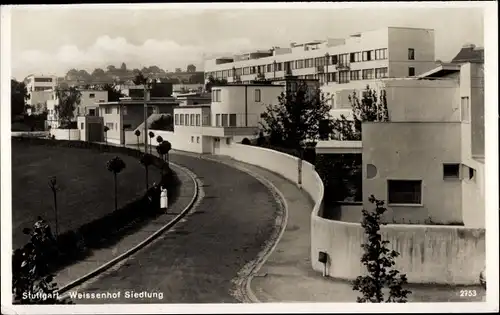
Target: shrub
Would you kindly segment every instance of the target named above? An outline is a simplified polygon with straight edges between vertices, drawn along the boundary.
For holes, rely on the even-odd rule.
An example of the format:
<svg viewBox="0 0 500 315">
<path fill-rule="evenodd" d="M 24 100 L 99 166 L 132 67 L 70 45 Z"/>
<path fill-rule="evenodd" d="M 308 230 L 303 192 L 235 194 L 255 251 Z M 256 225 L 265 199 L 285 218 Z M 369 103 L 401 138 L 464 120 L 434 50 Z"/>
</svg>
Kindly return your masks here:
<svg viewBox="0 0 500 315">
<path fill-rule="evenodd" d="M 251 145 L 251 143 L 249 139 L 248 138 L 244 138 L 241 143 L 245 145 Z"/>
<path fill-rule="evenodd" d="M 163 115 L 158 119 L 152 122 L 150 128 L 154 130 L 158 130 L 173 131 L 174 129 L 173 120 L 171 115 L 169 114 L 165 114 L 167 115 Z"/>
</svg>

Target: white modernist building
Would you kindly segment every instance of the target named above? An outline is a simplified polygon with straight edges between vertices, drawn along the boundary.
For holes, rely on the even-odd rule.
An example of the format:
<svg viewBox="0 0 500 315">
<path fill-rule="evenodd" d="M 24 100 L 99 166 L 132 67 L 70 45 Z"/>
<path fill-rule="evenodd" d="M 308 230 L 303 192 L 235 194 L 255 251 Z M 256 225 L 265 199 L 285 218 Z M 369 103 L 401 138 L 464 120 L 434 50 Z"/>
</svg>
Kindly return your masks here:
<svg viewBox="0 0 500 315">
<path fill-rule="evenodd" d="M 30 106 L 28 113 L 41 113 L 47 106 L 46 101 L 53 99 L 53 92 L 57 85 L 57 76 L 31 75 L 24 79 L 26 85 L 28 94 L 28 98 L 26 104 Z"/>
<path fill-rule="evenodd" d="M 241 82 L 246 83 L 255 79 L 258 74 L 263 75 L 268 79 L 276 79 L 283 78 L 287 75 L 293 75 L 303 79 L 318 79 L 324 92 L 329 93 L 332 109 L 339 109 L 342 114 L 342 108 L 349 107 L 347 96 L 354 90 L 363 90 L 371 80 L 382 78 L 398 78 L 413 77 L 435 68 L 435 49 L 434 30 L 430 29 L 405 28 L 400 27 L 388 27 L 380 29 L 351 35 L 347 38 L 331 39 L 299 44 L 293 43 L 287 48 L 276 47 L 266 52 L 261 51 L 230 57 L 222 57 L 205 61 L 205 76 L 224 79 L 230 82 Z M 332 115 L 337 116 L 334 110 Z"/>
</svg>

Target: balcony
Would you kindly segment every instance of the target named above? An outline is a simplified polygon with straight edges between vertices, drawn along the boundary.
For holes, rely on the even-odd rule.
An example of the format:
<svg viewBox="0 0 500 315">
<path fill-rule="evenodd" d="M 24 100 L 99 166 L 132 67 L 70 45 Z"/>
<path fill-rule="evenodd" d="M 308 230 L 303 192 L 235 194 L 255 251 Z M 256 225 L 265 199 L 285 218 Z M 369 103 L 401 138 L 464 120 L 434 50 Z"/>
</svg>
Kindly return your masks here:
<svg viewBox="0 0 500 315">
<path fill-rule="evenodd" d="M 202 134 L 206 136 L 219 137 L 242 136 L 247 136 L 251 137 L 256 135 L 259 131 L 259 127 L 255 126 L 251 127 L 225 127 L 219 126 L 221 127 L 208 126 L 210 127 L 202 127 Z"/>
<path fill-rule="evenodd" d="M 316 69 L 315 73 L 317 74 L 321 74 L 325 73 L 325 69 L 324 68 L 326 67 L 322 66 L 317 66 L 315 67 Z"/>
<path fill-rule="evenodd" d="M 336 65 L 336 69 L 339 71 L 348 70 L 350 70 L 350 65 L 346 63 L 337 63 Z"/>
</svg>

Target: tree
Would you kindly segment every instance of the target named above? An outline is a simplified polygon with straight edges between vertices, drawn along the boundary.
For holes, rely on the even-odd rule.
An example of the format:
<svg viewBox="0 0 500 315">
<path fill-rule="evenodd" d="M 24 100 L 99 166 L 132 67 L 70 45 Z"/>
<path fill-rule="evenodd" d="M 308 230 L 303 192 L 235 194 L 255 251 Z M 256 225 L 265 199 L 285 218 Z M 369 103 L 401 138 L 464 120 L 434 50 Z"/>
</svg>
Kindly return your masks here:
<svg viewBox="0 0 500 315">
<path fill-rule="evenodd" d="M 108 126 L 104 126 L 104 130 L 103 128 L 105 137 L 105 142 L 107 145 L 107 132 L 109 131 L 109 127 Z"/>
<path fill-rule="evenodd" d="M 212 76 L 209 76 L 206 84 L 205 85 L 205 91 L 207 92 L 211 92 L 212 89 L 213 88 L 211 87 L 224 85 L 228 83 L 226 79 L 217 79 Z"/>
<path fill-rule="evenodd" d="M 120 70 L 124 73 L 128 72 L 127 71 L 127 67 L 125 63 L 123 62 L 121 65 Z"/>
<path fill-rule="evenodd" d="M 364 251 L 361 261 L 367 268 L 368 275 L 364 276 L 358 276 L 353 285 L 353 290 L 361 292 L 363 296 L 357 298 L 357 303 L 364 303 L 369 302 L 376 303 L 380 303 L 384 302 L 384 288 L 389 289 L 388 296 L 385 302 L 392 302 L 403 303 L 407 302 L 407 296 L 412 292 L 403 288 L 407 283 L 406 275 L 401 273 L 394 268 L 395 264 L 395 259 L 400 255 L 397 251 L 388 249 L 389 241 L 383 240 L 380 232 L 381 218 L 387 209 L 384 206 L 384 201 L 378 200 L 371 194 L 369 201 L 376 206 L 375 210 L 370 212 L 363 210 L 363 220 L 361 225 L 364 229 L 367 239 L 367 243 L 361 245 Z"/>
<path fill-rule="evenodd" d="M 25 111 L 26 106 L 26 102 L 29 98 L 28 91 L 25 82 L 19 82 L 15 80 L 11 80 L 11 115 L 12 117 L 23 114 Z"/>
<path fill-rule="evenodd" d="M 158 135 L 156 139 L 159 144 L 161 144 L 163 142 L 163 138 L 159 135 L 159 137 Z"/>
<path fill-rule="evenodd" d="M 168 161 L 168 154 L 171 149 L 171 144 L 169 141 L 163 140 L 157 147 L 157 151 L 164 161 Z M 166 158 L 167 156 L 167 160 Z"/>
<path fill-rule="evenodd" d="M 120 98 L 124 97 L 126 95 L 119 90 L 118 90 L 116 85 L 112 84 L 104 84 L 103 89 L 104 90 L 108 92 L 108 101 L 111 102 L 116 102 L 120 100 Z"/>
<path fill-rule="evenodd" d="M 62 128 L 66 128 L 70 129 L 70 125 L 74 115 L 76 107 L 80 104 L 81 100 L 81 93 L 75 87 L 71 87 L 68 89 L 56 89 L 56 97 L 59 104 L 55 106 L 55 110 L 59 120 L 61 121 Z"/>
<path fill-rule="evenodd" d="M 187 67 L 187 72 L 196 72 L 196 66 L 192 65 L 194 64 L 189 64 Z"/>
<path fill-rule="evenodd" d="M 151 130 L 148 134 L 148 135 L 150 139 L 154 138 L 155 135 Z M 150 155 L 152 152 L 151 153 L 152 148 L 151 145 L 149 148 L 150 150 Z M 151 144 L 151 141 L 150 142 Z"/>
<path fill-rule="evenodd" d="M 298 183 L 301 184 L 301 173 L 303 153 L 304 146 L 315 145 L 319 138 L 320 123 L 325 120 L 330 120 L 330 106 L 327 104 L 326 99 L 319 89 L 311 89 L 304 83 L 298 85 L 296 92 L 289 92 L 283 93 L 279 96 L 277 105 L 271 104 L 266 106 L 266 111 L 260 116 L 265 123 L 261 123 L 263 130 L 270 138 L 271 144 L 294 150 L 299 158 L 298 163 Z"/>
<path fill-rule="evenodd" d="M 361 140 L 361 130 L 363 122 L 368 122 L 381 121 L 379 122 L 389 121 L 386 94 L 385 90 L 382 90 L 378 97 L 376 91 L 367 86 L 363 92 L 361 101 L 355 92 L 349 96 L 349 101 L 351 105 L 353 120 L 349 120 L 342 114 L 339 119 L 333 119 L 332 124 L 333 138 L 339 140 Z"/>
<path fill-rule="evenodd" d="M 140 162 L 145 168 L 146 189 L 147 191 L 149 188 L 149 183 L 148 174 L 149 168 L 153 163 L 153 156 L 150 154 L 145 153 L 142 157 L 141 156 Z"/>
<path fill-rule="evenodd" d="M 316 168 L 321 177 L 325 187 L 325 204 L 332 202 L 343 201 L 350 198 L 355 200 L 349 201 L 362 201 L 362 166 L 361 155 L 357 154 L 335 154 L 337 155 L 318 156 L 318 163 L 316 163 Z M 344 115 L 340 115 L 340 119 L 332 119 L 330 123 L 323 127 L 321 131 L 322 138 L 332 138 L 336 140 L 353 141 L 361 141 L 361 133 L 362 123 L 366 121 L 389 121 L 387 105 L 386 94 L 384 90 L 380 91 L 380 96 L 368 86 L 362 93 L 361 101 L 356 93 L 349 96 L 349 100 L 352 107 L 352 120 L 347 119 Z"/>
<path fill-rule="evenodd" d="M 137 144 L 138 150 L 140 150 L 139 141 L 140 143 L 139 138 L 141 134 L 140 130 L 136 129 L 134 133 L 137 138 Z"/>
<path fill-rule="evenodd" d="M 22 248 L 13 251 L 12 262 L 12 282 L 13 304 L 71 304 L 71 301 L 60 301 L 56 292 L 58 289 L 53 276 L 50 272 L 52 259 L 57 254 L 56 241 L 50 230 L 50 226 L 39 216 L 32 229 L 24 228 L 23 233 L 30 236 L 30 241 Z"/>
<path fill-rule="evenodd" d="M 115 157 L 113 158 L 107 162 L 107 167 L 108 171 L 112 172 L 114 176 L 114 188 L 115 196 L 114 194 L 115 208 L 115 212 L 118 208 L 117 195 L 117 174 L 119 174 L 122 170 L 126 168 L 126 165 L 124 161 L 119 157 Z"/>
</svg>

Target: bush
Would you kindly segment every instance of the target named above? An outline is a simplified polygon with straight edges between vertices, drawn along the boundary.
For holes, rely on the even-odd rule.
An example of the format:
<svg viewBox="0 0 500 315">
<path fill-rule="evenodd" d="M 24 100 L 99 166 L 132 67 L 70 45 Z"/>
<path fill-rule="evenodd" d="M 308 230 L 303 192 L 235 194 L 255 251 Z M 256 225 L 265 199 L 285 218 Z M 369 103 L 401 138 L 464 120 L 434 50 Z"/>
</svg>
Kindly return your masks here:
<svg viewBox="0 0 500 315">
<path fill-rule="evenodd" d="M 241 143 L 245 145 L 251 145 L 251 143 L 249 139 L 248 138 L 244 138 Z"/>
<path fill-rule="evenodd" d="M 152 122 L 150 128 L 154 130 L 158 130 L 173 131 L 174 129 L 173 120 L 171 115 L 169 114 L 165 114 L 167 115 L 163 115 L 158 119 Z"/>
</svg>

